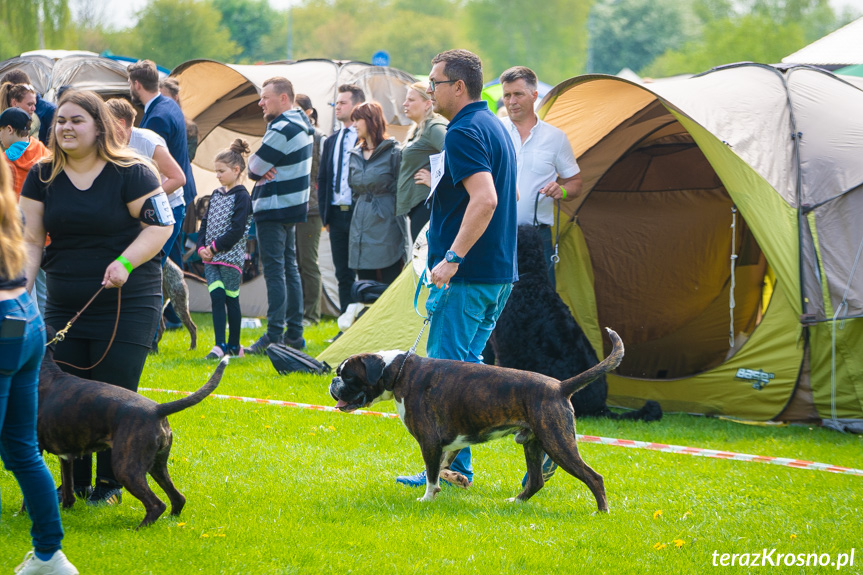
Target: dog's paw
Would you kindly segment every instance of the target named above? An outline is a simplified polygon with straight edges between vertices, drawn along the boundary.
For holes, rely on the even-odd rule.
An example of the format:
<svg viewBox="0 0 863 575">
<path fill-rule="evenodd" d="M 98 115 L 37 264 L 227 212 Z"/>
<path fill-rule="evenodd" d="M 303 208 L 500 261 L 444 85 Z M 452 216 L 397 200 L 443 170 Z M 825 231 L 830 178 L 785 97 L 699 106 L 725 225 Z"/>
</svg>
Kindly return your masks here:
<svg viewBox="0 0 863 575">
<path fill-rule="evenodd" d="M 467 477 L 457 472 L 447 469 L 443 469 L 440 473 L 440 478 L 453 484 L 464 489 L 470 488 L 471 484 Z"/>
<path fill-rule="evenodd" d="M 438 492 L 434 492 L 428 493 L 428 492 L 421 497 L 416 499 L 419 502 L 429 502 L 433 501 L 437 493 Z"/>
</svg>

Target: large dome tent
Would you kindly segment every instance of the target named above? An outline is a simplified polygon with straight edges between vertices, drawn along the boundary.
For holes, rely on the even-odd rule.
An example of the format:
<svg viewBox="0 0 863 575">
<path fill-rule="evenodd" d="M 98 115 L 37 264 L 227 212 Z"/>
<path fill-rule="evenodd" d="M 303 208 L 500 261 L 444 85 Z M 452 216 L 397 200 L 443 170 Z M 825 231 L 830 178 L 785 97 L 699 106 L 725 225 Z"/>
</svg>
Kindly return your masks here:
<svg viewBox="0 0 863 575">
<path fill-rule="evenodd" d="M 608 76 L 582 76 L 560 84 L 544 99 L 539 115 L 567 132 L 582 170 L 585 192 L 581 201 L 564 206 L 558 289 L 600 354 L 602 350 L 600 326 L 614 327 L 626 343 L 626 357 L 616 373 L 608 377 L 610 402 L 633 406 L 646 399 L 659 400 L 665 410 L 732 415 L 760 420 L 822 418 L 853 424 L 863 419 L 863 364 L 854 350 L 859 349 L 863 306 L 863 269 L 854 264 L 863 231 L 856 223 L 863 214 L 863 166 L 856 158 L 863 143 L 863 121 L 857 112 L 863 104 L 862 90 L 821 70 L 802 66 L 783 70 L 757 64 L 740 64 L 717 69 L 691 79 L 644 86 Z"/>
</svg>

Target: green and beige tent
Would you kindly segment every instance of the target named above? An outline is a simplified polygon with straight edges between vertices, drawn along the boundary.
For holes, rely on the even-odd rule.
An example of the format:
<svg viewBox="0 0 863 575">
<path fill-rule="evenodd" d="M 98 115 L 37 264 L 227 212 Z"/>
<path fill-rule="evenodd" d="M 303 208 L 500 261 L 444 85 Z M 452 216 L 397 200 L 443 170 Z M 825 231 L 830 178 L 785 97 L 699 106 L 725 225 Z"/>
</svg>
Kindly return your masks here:
<svg viewBox="0 0 863 575">
<path fill-rule="evenodd" d="M 626 356 L 617 371 L 608 377 L 610 404 L 635 407 L 647 399 L 659 400 L 664 410 L 738 417 L 755 420 L 824 420 L 838 427 L 863 429 L 863 224 L 863 91 L 829 73 L 808 67 L 777 68 L 753 63 L 720 68 L 693 78 L 644 86 L 611 76 L 578 76 L 555 87 L 544 100 L 539 115 L 567 133 L 582 170 L 585 194 L 563 205 L 560 220 L 561 259 L 557 274 L 557 289 L 601 356 L 609 350 L 600 328 L 614 327 L 626 344 Z M 332 363 L 351 352 L 347 341 L 323 356 Z M 412 301 L 395 306 L 404 323 L 420 324 L 408 314 Z M 415 336 L 378 348 L 408 347 Z M 364 330 L 368 313 L 354 326 Z"/>
</svg>

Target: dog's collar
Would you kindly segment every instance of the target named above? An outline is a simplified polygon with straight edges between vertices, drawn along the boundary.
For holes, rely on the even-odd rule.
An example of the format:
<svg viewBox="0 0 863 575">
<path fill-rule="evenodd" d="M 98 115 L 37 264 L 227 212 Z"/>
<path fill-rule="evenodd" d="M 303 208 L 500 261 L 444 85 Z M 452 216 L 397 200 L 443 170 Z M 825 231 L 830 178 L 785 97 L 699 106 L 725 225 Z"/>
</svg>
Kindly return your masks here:
<svg viewBox="0 0 863 575">
<path fill-rule="evenodd" d="M 407 360 L 411 355 L 415 353 L 413 348 L 406 353 L 404 358 L 401 364 L 398 372 L 392 384 L 394 388 L 400 377 Z"/>
</svg>

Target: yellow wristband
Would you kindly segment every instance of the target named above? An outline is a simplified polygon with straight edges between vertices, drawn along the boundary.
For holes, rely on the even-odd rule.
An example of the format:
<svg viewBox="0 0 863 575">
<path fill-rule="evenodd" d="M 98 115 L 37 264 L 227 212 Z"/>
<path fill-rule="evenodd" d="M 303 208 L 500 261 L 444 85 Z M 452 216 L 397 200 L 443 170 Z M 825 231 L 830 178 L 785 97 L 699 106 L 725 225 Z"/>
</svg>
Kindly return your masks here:
<svg viewBox="0 0 863 575">
<path fill-rule="evenodd" d="M 116 258 L 116 261 L 120 262 L 126 269 L 126 270 L 131 274 L 134 268 L 130 261 L 125 257 L 121 255 Z"/>
</svg>

